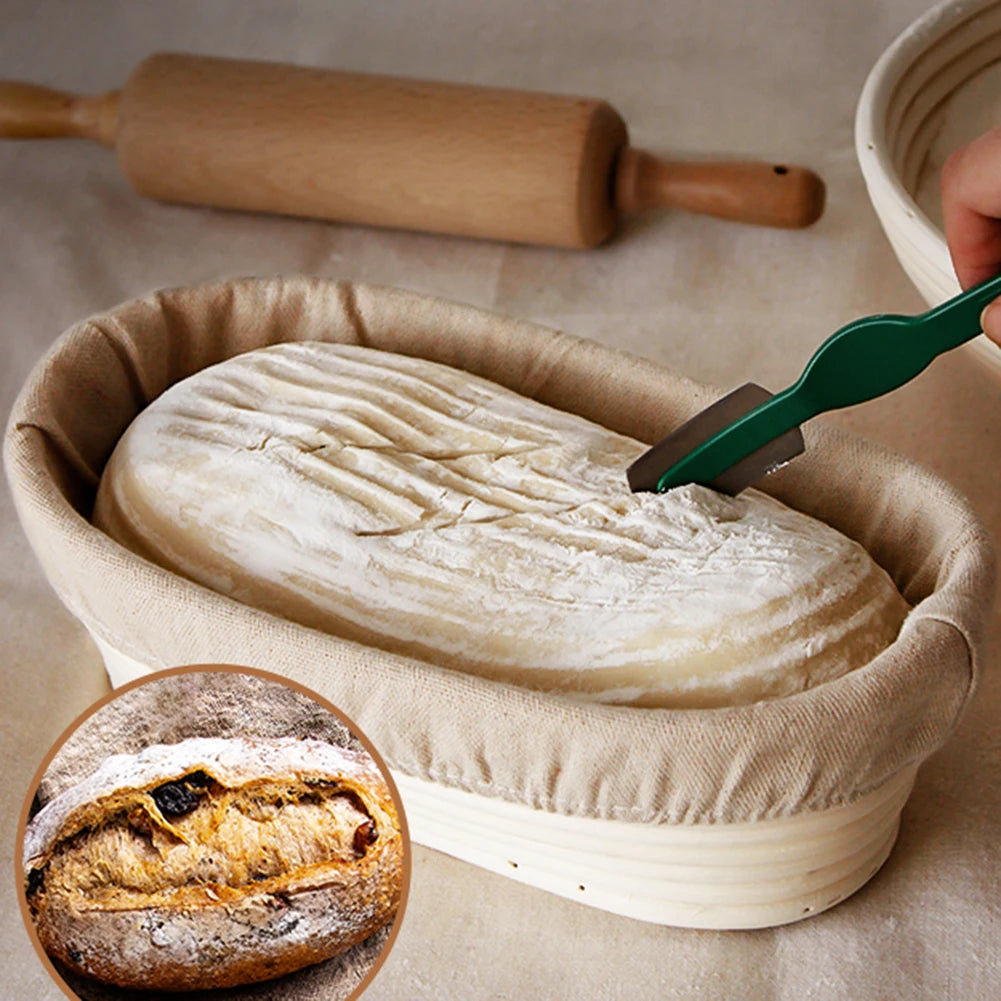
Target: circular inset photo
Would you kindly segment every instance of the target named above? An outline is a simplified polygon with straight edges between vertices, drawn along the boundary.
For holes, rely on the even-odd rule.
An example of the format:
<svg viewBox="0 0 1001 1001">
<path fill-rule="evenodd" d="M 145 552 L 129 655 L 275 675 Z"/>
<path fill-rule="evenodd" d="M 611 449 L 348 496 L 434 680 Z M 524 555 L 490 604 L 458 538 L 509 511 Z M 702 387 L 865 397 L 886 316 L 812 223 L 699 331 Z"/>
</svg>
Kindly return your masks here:
<svg viewBox="0 0 1001 1001">
<path fill-rule="evenodd" d="M 346 1001 L 361 994 L 389 952 L 403 911 L 409 879 L 409 843 L 398 793 L 376 749 L 336 708 L 303 687 L 265 672 L 224 665 L 167 670 L 118 689 L 70 726 L 39 769 L 25 805 L 18 830 L 20 900 L 27 927 L 45 964 L 69 997 L 97 1001 L 195 996 L 221 1001 L 242 999 Z"/>
</svg>

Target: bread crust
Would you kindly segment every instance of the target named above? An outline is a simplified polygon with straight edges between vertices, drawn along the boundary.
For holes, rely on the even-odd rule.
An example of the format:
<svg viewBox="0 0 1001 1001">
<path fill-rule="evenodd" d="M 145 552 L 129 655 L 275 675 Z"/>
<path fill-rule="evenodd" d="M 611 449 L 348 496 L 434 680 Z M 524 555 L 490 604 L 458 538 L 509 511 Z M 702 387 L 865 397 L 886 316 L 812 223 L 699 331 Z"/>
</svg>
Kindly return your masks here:
<svg viewBox="0 0 1001 1001">
<path fill-rule="evenodd" d="M 94 774 L 48 803 L 29 823 L 22 852 L 25 891 L 41 944 L 47 952 L 78 974 L 123 987 L 184 991 L 233 986 L 277 977 L 344 952 L 392 920 L 400 901 L 403 879 L 403 843 L 398 817 L 387 784 L 368 755 L 311 739 L 194 738 L 171 745 L 156 745 L 134 755 L 112 755 Z M 315 834 L 298 858 L 302 829 Z M 266 813 L 269 823 L 257 823 L 255 811 Z"/>
</svg>

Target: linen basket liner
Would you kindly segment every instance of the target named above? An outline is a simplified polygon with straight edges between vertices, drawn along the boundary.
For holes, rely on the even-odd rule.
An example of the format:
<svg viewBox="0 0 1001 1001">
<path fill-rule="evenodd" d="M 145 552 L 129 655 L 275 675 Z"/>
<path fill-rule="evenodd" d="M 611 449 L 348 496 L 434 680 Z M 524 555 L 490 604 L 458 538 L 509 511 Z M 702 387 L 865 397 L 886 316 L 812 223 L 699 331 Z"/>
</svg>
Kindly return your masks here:
<svg viewBox="0 0 1001 1001">
<path fill-rule="evenodd" d="M 867 666 L 797 696 L 735 708 L 671 710 L 588 704 L 471 676 L 320 633 L 246 606 L 144 561 L 93 527 L 88 520 L 100 474 L 120 435 L 141 409 L 172 384 L 203 368 L 244 351 L 284 341 L 315 340 L 358 344 L 447 363 L 645 442 L 656 441 L 719 394 L 651 363 L 571 335 L 414 293 L 347 282 L 296 277 L 240 280 L 156 292 L 79 323 L 66 332 L 33 371 L 12 412 L 4 443 L 7 470 L 21 522 L 53 587 L 73 614 L 110 646 L 152 669 L 195 663 L 236 663 L 292 677 L 336 704 L 367 734 L 392 768 L 419 778 L 568 815 L 654 823 L 740 823 L 848 804 L 940 747 L 957 723 L 978 675 L 996 568 L 989 537 L 954 489 L 896 454 L 819 424 L 806 426 L 807 454 L 765 480 L 767 492 L 856 538 L 889 571 L 913 608 L 896 642 Z"/>
</svg>

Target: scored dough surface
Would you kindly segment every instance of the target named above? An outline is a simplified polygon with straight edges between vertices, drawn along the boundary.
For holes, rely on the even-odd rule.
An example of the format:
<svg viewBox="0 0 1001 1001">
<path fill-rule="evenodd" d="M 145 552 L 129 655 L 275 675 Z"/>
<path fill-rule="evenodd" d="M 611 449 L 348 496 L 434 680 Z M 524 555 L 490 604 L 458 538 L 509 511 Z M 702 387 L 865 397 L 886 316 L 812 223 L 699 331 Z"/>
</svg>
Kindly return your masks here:
<svg viewBox="0 0 1001 1001">
<path fill-rule="evenodd" d="M 138 416 L 119 443 L 102 477 L 94 523 L 141 556 L 238 600 L 340 636 L 485 677 L 594 700 L 650 706 L 716 706 L 790 694 L 861 666 L 892 642 L 908 609 L 887 575 L 860 546 L 829 527 L 751 489 L 733 499 L 694 485 L 659 495 L 630 493 L 624 470 L 647 446 L 458 370 L 422 360 L 346 344 L 279 344 L 232 358 L 172 387 Z"/>
</svg>

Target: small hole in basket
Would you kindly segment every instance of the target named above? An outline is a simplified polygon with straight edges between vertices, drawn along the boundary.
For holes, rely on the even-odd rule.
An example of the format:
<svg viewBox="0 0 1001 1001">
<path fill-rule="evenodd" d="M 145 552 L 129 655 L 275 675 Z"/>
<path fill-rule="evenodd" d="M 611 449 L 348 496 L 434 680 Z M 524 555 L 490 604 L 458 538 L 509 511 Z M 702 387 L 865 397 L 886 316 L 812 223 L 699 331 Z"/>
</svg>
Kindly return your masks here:
<svg viewBox="0 0 1001 1001">
<path fill-rule="evenodd" d="M 518 868 L 518 863 L 515 861 L 511 860 L 510 859 L 508 864 L 513 868 L 516 869 Z"/>
<path fill-rule="evenodd" d="M 788 167 L 781 165 L 777 165 L 773 167 L 774 173 L 780 175 L 784 175 L 788 173 Z"/>
<path fill-rule="evenodd" d="M 585 891 L 585 887 L 583 884 L 579 884 L 581 885 L 578 885 L 578 889 L 581 893 Z"/>
<path fill-rule="evenodd" d="M 811 906 L 807 906 L 803 908 L 803 914 L 807 914 L 812 912 L 813 911 L 813 907 Z"/>
</svg>

